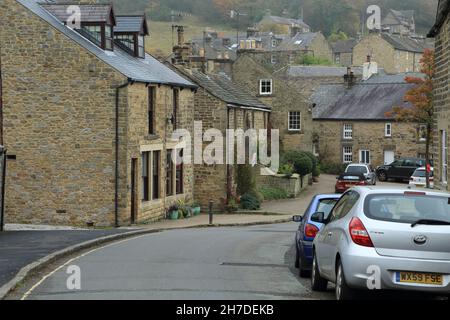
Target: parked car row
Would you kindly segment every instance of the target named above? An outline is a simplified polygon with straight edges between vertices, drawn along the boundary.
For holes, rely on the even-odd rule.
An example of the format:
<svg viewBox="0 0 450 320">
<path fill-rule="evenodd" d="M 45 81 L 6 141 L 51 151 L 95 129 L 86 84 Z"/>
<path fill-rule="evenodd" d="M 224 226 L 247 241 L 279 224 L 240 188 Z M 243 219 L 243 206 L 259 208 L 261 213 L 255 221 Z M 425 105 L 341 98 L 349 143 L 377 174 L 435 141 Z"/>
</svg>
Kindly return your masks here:
<svg viewBox="0 0 450 320">
<path fill-rule="evenodd" d="M 300 223 L 295 237 L 296 249 L 296 266 L 301 277 L 311 276 L 311 288 L 315 291 L 326 291 L 328 282 L 335 283 L 335 295 L 338 300 L 355 298 L 360 290 L 379 289 L 417 291 L 450 297 L 450 194 L 430 191 L 421 191 L 398 188 L 388 188 L 358 185 L 342 194 L 316 195 L 303 216 L 294 216 L 294 220 Z"/>
</svg>

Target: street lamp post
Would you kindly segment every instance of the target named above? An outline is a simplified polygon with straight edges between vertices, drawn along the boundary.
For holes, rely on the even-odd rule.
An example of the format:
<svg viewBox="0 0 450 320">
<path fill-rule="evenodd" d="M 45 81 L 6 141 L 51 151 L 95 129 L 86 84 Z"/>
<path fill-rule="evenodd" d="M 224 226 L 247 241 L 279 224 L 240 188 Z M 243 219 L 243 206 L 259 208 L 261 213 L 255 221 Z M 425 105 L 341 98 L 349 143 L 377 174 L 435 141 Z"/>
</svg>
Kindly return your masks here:
<svg viewBox="0 0 450 320">
<path fill-rule="evenodd" d="M 239 48 L 239 34 L 240 20 L 240 16 L 248 16 L 248 14 L 239 12 L 236 10 L 231 10 L 230 15 L 230 16 L 232 19 L 236 18 L 237 20 L 237 32 L 236 34 L 237 48 Z"/>
</svg>

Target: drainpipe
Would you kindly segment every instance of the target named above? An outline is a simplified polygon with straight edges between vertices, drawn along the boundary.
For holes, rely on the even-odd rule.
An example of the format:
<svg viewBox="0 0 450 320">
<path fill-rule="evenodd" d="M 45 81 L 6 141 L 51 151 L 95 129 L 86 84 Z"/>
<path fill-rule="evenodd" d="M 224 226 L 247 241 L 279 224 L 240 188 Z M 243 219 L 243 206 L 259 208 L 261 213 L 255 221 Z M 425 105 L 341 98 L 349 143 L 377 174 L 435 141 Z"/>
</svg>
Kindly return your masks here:
<svg viewBox="0 0 450 320">
<path fill-rule="evenodd" d="M 231 176 L 231 169 L 230 171 L 231 166 L 228 162 L 226 165 L 226 171 L 227 187 L 226 185 L 227 191 L 227 199 L 226 201 L 228 205 L 232 195 Z M 230 120 L 230 108 L 231 107 L 227 106 L 227 122 L 226 129 L 231 129 L 229 128 L 230 126 L 229 122 Z"/>
<path fill-rule="evenodd" d="M 0 46 L 0 145 L 3 145 L 4 138 L 3 137 L 3 99 L 2 80 L 2 59 L 1 54 L 2 56 L 1 48 Z"/>
<path fill-rule="evenodd" d="M 132 82 L 129 78 L 127 82 L 115 88 L 116 92 L 115 111 L 115 192 L 114 205 L 115 223 L 115 227 L 118 228 L 119 226 L 119 199 L 118 201 L 119 193 L 119 136 L 119 106 L 120 90 L 126 87 L 130 84 L 132 84 Z"/>
</svg>

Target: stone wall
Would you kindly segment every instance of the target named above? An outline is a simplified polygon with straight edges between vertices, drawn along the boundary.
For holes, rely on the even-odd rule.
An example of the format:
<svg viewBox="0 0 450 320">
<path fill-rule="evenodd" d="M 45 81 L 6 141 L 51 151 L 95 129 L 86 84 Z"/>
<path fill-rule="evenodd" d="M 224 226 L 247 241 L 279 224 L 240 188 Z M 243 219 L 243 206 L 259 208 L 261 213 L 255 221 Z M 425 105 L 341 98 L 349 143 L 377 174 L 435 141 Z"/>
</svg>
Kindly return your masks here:
<svg viewBox="0 0 450 320">
<path fill-rule="evenodd" d="M 281 189 L 285 191 L 288 195 L 288 197 L 293 198 L 297 197 L 303 190 L 307 188 L 309 184 L 312 179 L 312 175 L 310 174 L 301 178 L 298 174 L 294 174 L 290 177 L 286 177 L 285 175 L 278 174 L 276 175 L 257 175 L 256 182 L 258 188 L 265 187 L 271 187 Z"/>
<path fill-rule="evenodd" d="M 312 123 L 311 106 L 305 94 L 280 76 L 275 75 L 265 68 L 257 63 L 252 57 L 243 53 L 237 60 L 233 67 L 233 80 L 258 97 L 265 104 L 272 106 L 271 122 L 272 128 L 280 130 L 280 150 L 297 150 L 312 151 L 312 134 L 313 130 Z M 297 111 L 301 112 L 301 126 L 302 130 L 299 132 L 293 132 L 288 130 L 288 113 L 291 111 Z M 263 96 L 259 95 L 259 79 L 273 79 L 273 94 L 269 96 Z"/>
<path fill-rule="evenodd" d="M 444 129 L 447 133 L 447 138 L 450 137 L 450 60 L 450 17 L 449 15 L 441 29 L 439 34 L 436 38 L 436 68 L 434 94 L 435 125 L 434 136 L 434 143 L 433 150 L 435 162 L 435 167 L 434 168 L 437 179 L 440 181 L 439 185 L 436 183 L 440 188 L 449 190 L 448 185 L 443 184 L 443 175 L 447 175 L 447 182 L 450 177 L 450 171 L 443 172 L 442 163 L 442 137 L 441 133 Z M 447 164 L 450 160 L 450 155 L 448 152 L 447 157 Z M 448 146 L 448 138 L 447 139 L 447 148 Z"/>
<path fill-rule="evenodd" d="M 353 64 L 359 66 L 363 65 L 367 60 L 367 55 L 371 53 L 372 60 L 377 62 L 379 68 L 383 68 L 388 73 L 392 74 L 406 72 L 418 72 L 420 69 L 420 60 L 423 54 L 397 50 L 393 47 L 378 34 L 371 34 L 363 39 L 353 48 Z"/>
<path fill-rule="evenodd" d="M 17 159 L 8 161 L 6 184 L 6 219 L 8 223 L 32 223 L 85 226 L 87 222 L 93 222 L 97 227 L 114 225 L 115 166 L 115 125 L 116 87 L 127 82 L 127 78 L 52 27 L 14 0 L 3 0 L 0 5 L 0 36 L 3 85 L 4 119 L 3 139 L 10 155 L 14 155 Z M 136 83 L 119 90 L 119 194 L 120 222 L 125 225 L 131 221 L 131 159 L 137 159 L 137 222 L 161 218 L 169 204 L 181 197 L 192 197 L 193 187 L 193 174 L 191 166 L 186 166 L 184 172 L 184 195 L 164 198 L 165 150 L 176 142 L 170 142 L 171 127 L 166 123 L 172 109 L 172 88 L 165 86 L 157 87 L 157 136 L 148 136 L 147 116 L 148 100 L 147 87 L 143 84 Z M 152 203 L 141 203 L 142 194 L 141 171 L 141 151 L 147 148 L 162 149 L 161 187 L 161 199 Z M 180 92 L 179 126 L 192 130 L 193 91 L 186 89 Z"/>
<path fill-rule="evenodd" d="M 343 163 L 343 146 L 353 146 L 353 162 L 360 162 L 359 150 L 370 150 L 371 164 L 377 166 L 384 164 L 384 151 L 394 151 L 395 157 L 416 157 L 420 154 L 425 154 L 425 144 L 418 141 L 418 126 L 413 124 L 392 122 L 392 137 L 385 137 L 385 122 L 371 121 L 334 121 L 314 120 L 314 129 L 319 138 L 318 144 L 319 154 L 321 161 L 333 163 Z M 353 139 L 349 140 L 343 139 L 343 129 L 344 123 L 353 124 Z"/>
</svg>

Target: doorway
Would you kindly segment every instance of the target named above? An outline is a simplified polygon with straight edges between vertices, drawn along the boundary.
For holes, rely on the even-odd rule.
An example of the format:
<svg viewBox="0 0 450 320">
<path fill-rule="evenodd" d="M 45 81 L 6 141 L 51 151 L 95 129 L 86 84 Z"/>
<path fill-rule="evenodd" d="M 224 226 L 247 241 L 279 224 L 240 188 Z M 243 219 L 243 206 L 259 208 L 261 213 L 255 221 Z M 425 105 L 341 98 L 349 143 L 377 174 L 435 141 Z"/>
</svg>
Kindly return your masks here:
<svg viewBox="0 0 450 320">
<path fill-rule="evenodd" d="M 384 153 L 384 164 L 386 165 L 390 164 L 395 161 L 395 155 L 394 151 L 390 150 L 385 150 Z"/>
</svg>

